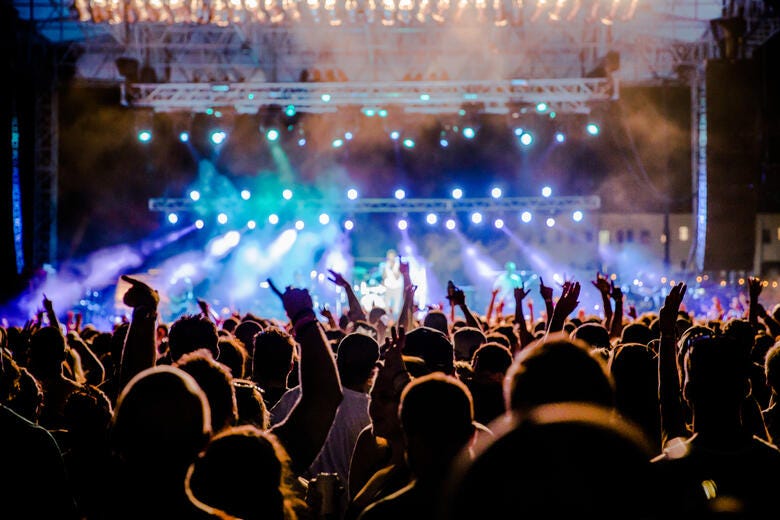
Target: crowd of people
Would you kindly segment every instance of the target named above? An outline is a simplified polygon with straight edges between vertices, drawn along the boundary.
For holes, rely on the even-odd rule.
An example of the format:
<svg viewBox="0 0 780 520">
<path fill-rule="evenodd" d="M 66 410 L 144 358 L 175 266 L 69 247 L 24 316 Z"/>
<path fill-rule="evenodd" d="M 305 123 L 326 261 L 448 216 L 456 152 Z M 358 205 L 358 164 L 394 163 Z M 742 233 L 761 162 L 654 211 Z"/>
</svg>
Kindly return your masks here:
<svg viewBox="0 0 780 520">
<path fill-rule="evenodd" d="M 0 519 L 94 519 L 169 518 L 378 520 L 399 518 L 453 520 L 512 516 L 532 518 L 763 518 L 777 509 L 774 491 L 780 488 L 780 307 L 761 304 L 762 281 L 749 277 L 745 286 L 748 304 L 744 315 L 699 316 L 685 310 L 686 283 L 674 284 L 659 309 L 640 314 L 626 305 L 620 287 L 599 272 L 591 281 L 566 280 L 559 288 L 539 284 L 545 310 L 529 320 L 523 313 L 531 290 L 512 277 L 495 287 L 484 313 L 469 307 L 464 290 L 449 282 L 445 307 L 418 312 L 408 264 L 399 261 L 401 300 L 398 309 L 364 308 L 348 280 L 333 270 L 328 279 L 346 292 L 349 307 L 341 316 L 315 307 L 308 290 L 290 286 L 268 292 L 285 311 L 285 320 L 244 313 L 221 318 L 201 299 L 199 311 L 163 323 L 158 314 L 159 292 L 144 282 L 126 275 L 123 302 L 133 310 L 129 320 L 103 331 L 44 297 L 40 314 L 29 322 L 0 327 Z M 597 316 L 579 306 L 581 291 L 596 291 L 603 303 Z M 513 300 L 514 314 L 503 315 L 505 297 Z"/>
</svg>

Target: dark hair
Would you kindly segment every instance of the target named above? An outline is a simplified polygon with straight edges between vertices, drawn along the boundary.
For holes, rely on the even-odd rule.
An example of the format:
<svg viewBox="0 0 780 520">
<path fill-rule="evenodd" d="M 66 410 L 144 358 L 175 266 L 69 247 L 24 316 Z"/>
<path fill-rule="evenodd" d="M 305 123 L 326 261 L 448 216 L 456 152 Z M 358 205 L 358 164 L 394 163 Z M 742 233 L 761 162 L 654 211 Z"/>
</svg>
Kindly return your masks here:
<svg viewBox="0 0 780 520">
<path fill-rule="evenodd" d="M 513 360 L 512 352 L 504 346 L 497 343 L 486 343 L 477 349 L 474 353 L 472 361 L 472 366 L 475 372 L 479 371 L 484 372 L 505 374 L 511 365 Z"/>
<path fill-rule="evenodd" d="M 259 382 L 269 379 L 283 377 L 290 372 L 294 357 L 295 349 L 295 342 L 291 335 L 277 327 L 269 327 L 254 336 L 254 352 L 252 372 L 252 379 Z"/>
<path fill-rule="evenodd" d="M 354 332 L 347 335 L 339 342 L 336 355 L 336 361 L 339 374 L 342 384 L 346 386 L 360 385 L 368 380 L 377 364 L 379 357 L 379 346 L 376 340 L 370 336 L 358 332 Z"/>
<path fill-rule="evenodd" d="M 215 324 L 206 317 L 201 314 L 187 314 L 180 317 L 174 321 L 170 328 L 168 339 L 168 343 L 171 361 L 175 361 L 185 354 L 203 348 L 209 350 L 215 359 L 219 356 L 217 330 Z"/>
<path fill-rule="evenodd" d="M 226 427 L 235 425 L 237 420 L 237 408 L 234 391 L 231 383 L 232 377 L 228 368 L 224 365 L 214 360 L 209 351 L 204 349 L 182 355 L 174 365 L 192 376 L 207 396 L 211 412 L 211 427 L 214 432 L 219 431 Z"/>
</svg>

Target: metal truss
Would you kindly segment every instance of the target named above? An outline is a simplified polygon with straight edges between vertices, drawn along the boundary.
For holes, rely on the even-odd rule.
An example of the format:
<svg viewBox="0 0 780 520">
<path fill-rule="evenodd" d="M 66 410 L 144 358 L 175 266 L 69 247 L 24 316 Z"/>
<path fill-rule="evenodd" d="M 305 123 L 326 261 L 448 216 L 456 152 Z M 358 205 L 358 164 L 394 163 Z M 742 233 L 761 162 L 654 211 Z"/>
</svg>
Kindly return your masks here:
<svg viewBox="0 0 780 520">
<path fill-rule="evenodd" d="M 35 108 L 34 149 L 34 199 L 32 235 L 33 239 L 32 256 L 32 264 L 38 266 L 48 263 L 54 263 L 57 253 L 58 149 L 58 102 L 57 91 L 53 81 L 41 81 L 37 87 Z"/>
<path fill-rule="evenodd" d="M 448 199 L 442 198 L 399 199 L 391 198 L 367 198 L 350 201 L 334 201 L 333 205 L 346 214 L 373 213 L 419 213 L 428 212 L 453 213 L 479 210 L 486 213 L 495 212 L 530 211 L 554 214 L 560 212 L 574 210 L 591 210 L 600 208 L 600 198 L 596 196 L 573 196 L 569 197 L 525 197 Z M 192 212 L 198 207 L 198 203 L 188 198 L 151 198 L 148 204 L 149 211 L 159 212 Z M 308 201 L 297 201 L 301 207 L 315 203 L 321 207 L 326 200 Z"/>
<path fill-rule="evenodd" d="M 335 112 L 339 107 L 352 106 L 375 108 L 401 105 L 409 112 L 436 113 L 455 113 L 465 104 L 478 104 L 487 113 L 509 113 L 511 104 L 534 104 L 544 102 L 553 110 L 563 113 L 589 113 L 589 103 L 613 99 L 616 94 L 615 82 L 605 79 L 576 78 L 572 79 L 482 81 L 453 81 L 313 83 L 244 83 L 222 84 L 139 84 L 131 85 L 132 106 L 149 107 L 159 111 L 182 111 L 201 112 L 218 107 L 231 107 L 240 113 L 257 113 L 260 108 L 271 105 L 294 105 L 298 111 L 314 113 Z"/>
</svg>

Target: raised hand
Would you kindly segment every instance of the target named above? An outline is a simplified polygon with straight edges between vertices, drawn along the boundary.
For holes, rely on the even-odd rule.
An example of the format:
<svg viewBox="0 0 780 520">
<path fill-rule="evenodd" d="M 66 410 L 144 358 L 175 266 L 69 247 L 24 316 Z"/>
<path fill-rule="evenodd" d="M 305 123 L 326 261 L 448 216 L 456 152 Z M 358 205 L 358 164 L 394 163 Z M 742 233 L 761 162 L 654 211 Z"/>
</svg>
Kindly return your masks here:
<svg viewBox="0 0 780 520">
<path fill-rule="evenodd" d="M 122 275 L 120 279 L 131 284 L 130 288 L 125 293 L 123 297 L 123 302 L 128 306 L 134 308 L 142 307 L 142 306 L 156 309 L 159 302 L 159 293 L 154 289 L 145 283 L 141 281 L 126 275 Z"/>
<path fill-rule="evenodd" d="M 551 301 L 553 296 L 553 291 L 552 287 L 549 287 L 544 284 L 543 280 L 540 276 L 540 286 L 539 291 L 542 297 L 546 301 Z"/>
<path fill-rule="evenodd" d="M 351 284 L 339 273 L 331 269 L 327 269 L 331 276 L 327 278 L 332 282 L 341 287 L 347 287 Z"/>
<path fill-rule="evenodd" d="M 603 295 L 606 294 L 610 294 L 613 287 L 614 287 L 612 283 L 603 275 L 597 271 L 595 280 L 591 281 L 592 285 Z"/>
<path fill-rule="evenodd" d="M 758 298 L 761 292 L 763 287 L 761 281 L 758 277 L 748 277 L 748 281 L 749 295 L 751 301 L 757 301 Z"/>
<path fill-rule="evenodd" d="M 525 288 L 523 287 L 519 287 L 514 289 L 514 298 L 516 302 L 520 302 L 521 301 L 530 294 L 530 290 L 525 290 Z"/>
<path fill-rule="evenodd" d="M 403 387 L 412 379 L 403 360 L 403 351 L 405 347 L 405 328 L 401 326 L 391 328 L 391 337 L 385 337 L 384 348 L 384 363 L 377 376 L 390 383 L 399 394 Z"/>
<path fill-rule="evenodd" d="M 664 303 L 659 312 L 659 320 L 660 330 L 662 334 L 674 335 L 676 332 L 676 323 L 681 304 L 687 288 L 685 282 L 680 282 L 672 288 L 666 297 Z"/>
<path fill-rule="evenodd" d="M 563 292 L 556 305 L 555 308 L 556 313 L 565 317 L 572 313 L 579 304 L 580 284 L 579 282 L 569 282 L 564 282 Z"/>
<path fill-rule="evenodd" d="M 333 317 L 332 313 L 328 307 L 326 306 L 320 306 L 319 310 L 321 315 L 325 318 L 329 320 L 329 323 L 333 318 Z"/>
<path fill-rule="evenodd" d="M 461 306 L 465 304 L 465 295 L 464 291 L 450 282 L 448 285 L 448 291 L 447 298 L 453 306 Z"/>
<path fill-rule="evenodd" d="M 610 295 L 616 302 L 621 301 L 622 301 L 623 297 L 623 295 L 622 290 L 620 286 L 615 286 L 613 282 L 611 282 L 610 285 Z"/>
</svg>

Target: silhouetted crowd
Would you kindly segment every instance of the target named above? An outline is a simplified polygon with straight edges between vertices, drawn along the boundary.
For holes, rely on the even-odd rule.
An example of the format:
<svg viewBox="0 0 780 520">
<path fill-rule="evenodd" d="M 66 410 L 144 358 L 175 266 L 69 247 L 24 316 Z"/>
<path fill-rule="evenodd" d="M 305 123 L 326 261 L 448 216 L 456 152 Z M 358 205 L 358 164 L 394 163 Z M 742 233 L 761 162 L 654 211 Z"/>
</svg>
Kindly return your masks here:
<svg viewBox="0 0 780 520">
<path fill-rule="evenodd" d="M 780 512 L 775 493 L 780 489 L 780 420 L 780 304 L 768 309 L 760 301 L 762 281 L 750 277 L 744 287 L 749 304 L 743 316 L 696 316 L 685 309 L 685 282 L 672 286 L 659 310 L 637 314 L 614 283 L 598 272 L 594 280 L 538 287 L 545 311 L 526 317 L 530 293 L 522 283 L 509 292 L 495 289 L 484 313 L 470 308 L 463 290 L 450 282 L 444 308 L 417 309 L 409 266 L 402 261 L 403 301 L 400 309 L 363 308 L 349 281 L 332 270 L 330 281 L 344 291 L 350 308 L 339 316 L 315 307 L 306 288 L 273 289 L 286 321 L 247 313 L 221 318 L 201 299 L 198 311 L 163 323 L 158 316 L 159 293 L 146 283 L 126 275 L 123 302 L 133 310 L 128 321 L 102 331 L 44 297 L 40 313 L 28 322 L 0 328 L 0 519 L 326 519 L 330 520 L 528 518 L 666 519 L 671 518 L 768 518 Z M 599 292 L 601 315 L 588 315 L 578 302 L 582 290 Z"/>
</svg>

